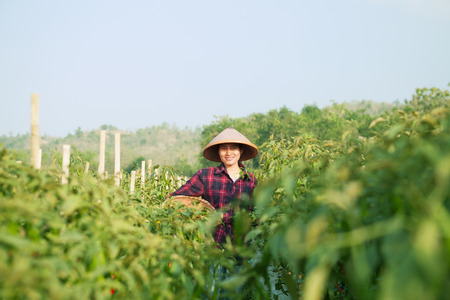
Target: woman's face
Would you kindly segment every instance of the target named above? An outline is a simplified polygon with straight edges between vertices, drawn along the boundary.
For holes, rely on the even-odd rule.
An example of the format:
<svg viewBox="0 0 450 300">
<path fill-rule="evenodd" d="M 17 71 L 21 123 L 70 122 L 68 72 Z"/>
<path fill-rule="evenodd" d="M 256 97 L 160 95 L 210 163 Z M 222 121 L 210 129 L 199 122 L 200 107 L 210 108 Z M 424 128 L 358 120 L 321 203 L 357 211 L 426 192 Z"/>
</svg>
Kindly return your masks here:
<svg viewBox="0 0 450 300">
<path fill-rule="evenodd" d="M 227 144 L 221 144 L 219 147 L 218 153 L 221 160 L 227 168 L 237 165 L 240 158 L 242 152 L 241 148 L 239 144 L 234 144 L 231 143 Z"/>
</svg>

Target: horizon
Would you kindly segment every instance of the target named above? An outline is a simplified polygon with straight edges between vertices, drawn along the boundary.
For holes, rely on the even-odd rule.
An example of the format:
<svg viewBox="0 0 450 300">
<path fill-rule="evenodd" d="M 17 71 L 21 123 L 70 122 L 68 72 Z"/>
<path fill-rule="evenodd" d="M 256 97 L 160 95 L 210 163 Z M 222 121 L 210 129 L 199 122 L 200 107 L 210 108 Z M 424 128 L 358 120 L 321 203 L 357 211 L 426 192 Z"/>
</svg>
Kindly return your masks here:
<svg viewBox="0 0 450 300">
<path fill-rule="evenodd" d="M 210 125 L 211 123 L 207 124 L 192 126 L 185 126 L 181 127 L 175 123 L 170 124 L 170 123 L 163 121 L 162 123 L 140 128 L 130 129 L 125 129 L 118 127 L 113 124 L 102 124 L 95 128 L 84 129 L 79 126 L 65 135 L 64 136 L 60 136 L 43 133 L 39 131 L 40 137 L 61 138 L 66 138 L 77 133 L 78 129 L 79 130 L 84 133 L 94 132 L 96 131 L 105 130 L 108 132 L 120 132 L 124 134 L 131 134 L 135 133 L 140 130 L 146 129 L 150 129 L 156 127 L 160 127 L 166 125 L 170 127 L 174 127 L 180 130 L 185 130 L 185 129 L 193 131 L 200 130 L 204 127 Z M 357 103 L 362 103 L 365 101 L 371 101 L 371 103 L 376 103 L 382 105 L 401 105 L 397 103 L 378 102 L 370 100 L 363 100 L 359 101 L 353 100 L 354 101 L 340 103 L 330 102 L 330 104 L 319 108 L 316 104 L 305 104 L 304 107 L 309 106 L 315 106 L 322 110 L 335 104 L 342 105 Z M 0 137 L 14 137 L 31 135 L 31 121 L 30 124 L 30 131 L 23 133 L 15 133 L 1 134 Z M 279 110 L 285 106 L 280 107 L 272 109 L 266 112 L 262 112 L 262 114 L 266 114 L 273 110 Z M 226 115 L 222 116 L 214 116 L 216 119 L 220 119 L 222 117 L 226 117 Z M 252 113 L 246 116 L 236 117 L 239 118 L 244 118 L 249 117 Z M 297 113 L 301 113 L 301 111 L 296 111 L 290 110 Z M 114 127 L 112 128 L 102 129 L 106 126 L 107 127 Z"/>
</svg>

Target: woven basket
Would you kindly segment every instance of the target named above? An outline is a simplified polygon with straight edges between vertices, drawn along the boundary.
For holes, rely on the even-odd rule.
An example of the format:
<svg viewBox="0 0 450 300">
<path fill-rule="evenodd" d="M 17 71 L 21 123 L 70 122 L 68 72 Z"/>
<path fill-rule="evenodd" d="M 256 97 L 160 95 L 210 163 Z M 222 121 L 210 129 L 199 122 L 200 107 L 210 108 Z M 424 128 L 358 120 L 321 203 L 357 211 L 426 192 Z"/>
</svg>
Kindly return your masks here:
<svg viewBox="0 0 450 300">
<path fill-rule="evenodd" d="M 163 202 L 162 207 L 165 207 L 175 205 L 175 202 L 178 202 L 188 207 L 192 208 L 201 209 L 205 208 L 210 211 L 215 211 L 215 208 L 207 201 L 198 197 L 186 196 L 180 195 L 179 195 L 171 197 Z"/>
</svg>

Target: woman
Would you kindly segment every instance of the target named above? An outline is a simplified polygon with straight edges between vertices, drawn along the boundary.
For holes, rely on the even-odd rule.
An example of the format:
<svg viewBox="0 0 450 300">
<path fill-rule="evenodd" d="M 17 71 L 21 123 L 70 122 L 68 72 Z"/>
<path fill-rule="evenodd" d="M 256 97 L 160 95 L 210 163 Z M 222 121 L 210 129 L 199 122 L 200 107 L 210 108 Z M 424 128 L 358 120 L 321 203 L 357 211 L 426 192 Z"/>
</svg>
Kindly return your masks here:
<svg viewBox="0 0 450 300">
<path fill-rule="evenodd" d="M 256 156 L 258 152 L 257 147 L 253 144 L 243 135 L 232 127 L 229 127 L 214 137 L 208 145 L 203 149 L 203 156 L 210 161 L 221 162 L 220 166 L 200 169 L 197 173 L 176 191 L 170 194 L 170 196 L 183 195 L 188 196 L 201 197 L 209 202 L 215 209 L 224 210 L 222 223 L 217 228 L 215 234 L 215 241 L 221 244 L 225 242 L 227 236 L 232 236 L 232 225 L 233 207 L 239 207 L 240 202 L 244 194 L 250 196 L 257 183 L 252 173 L 246 171 L 244 165 L 240 162 L 252 158 Z"/>
</svg>

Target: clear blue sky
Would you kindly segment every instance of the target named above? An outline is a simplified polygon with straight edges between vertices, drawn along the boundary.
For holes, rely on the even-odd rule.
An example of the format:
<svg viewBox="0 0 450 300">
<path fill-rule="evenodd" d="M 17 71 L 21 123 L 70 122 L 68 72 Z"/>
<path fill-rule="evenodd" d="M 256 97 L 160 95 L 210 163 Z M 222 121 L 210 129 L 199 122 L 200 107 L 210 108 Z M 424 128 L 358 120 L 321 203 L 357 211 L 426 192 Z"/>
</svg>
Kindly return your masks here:
<svg viewBox="0 0 450 300">
<path fill-rule="evenodd" d="M 173 0 L 147 1 L 80 0 L 74 1 L 52 0 L 0 0 L 0 135 L 30 133 L 30 102 L 32 93 L 40 94 L 40 133 L 63 137 L 79 128 L 90 131 L 108 123 L 124 130 L 134 130 L 164 123 L 193 127 L 211 123 L 218 116 L 242 117 L 255 112 L 264 112 L 284 106 L 299 112 L 305 105 L 312 104 L 322 107 L 334 101 L 371 100 L 382 102 L 410 99 L 416 88 L 431 87 L 447 89 L 450 77 L 450 0 L 328 0 L 319 1 L 283 0 L 222 0 Z"/>
</svg>

